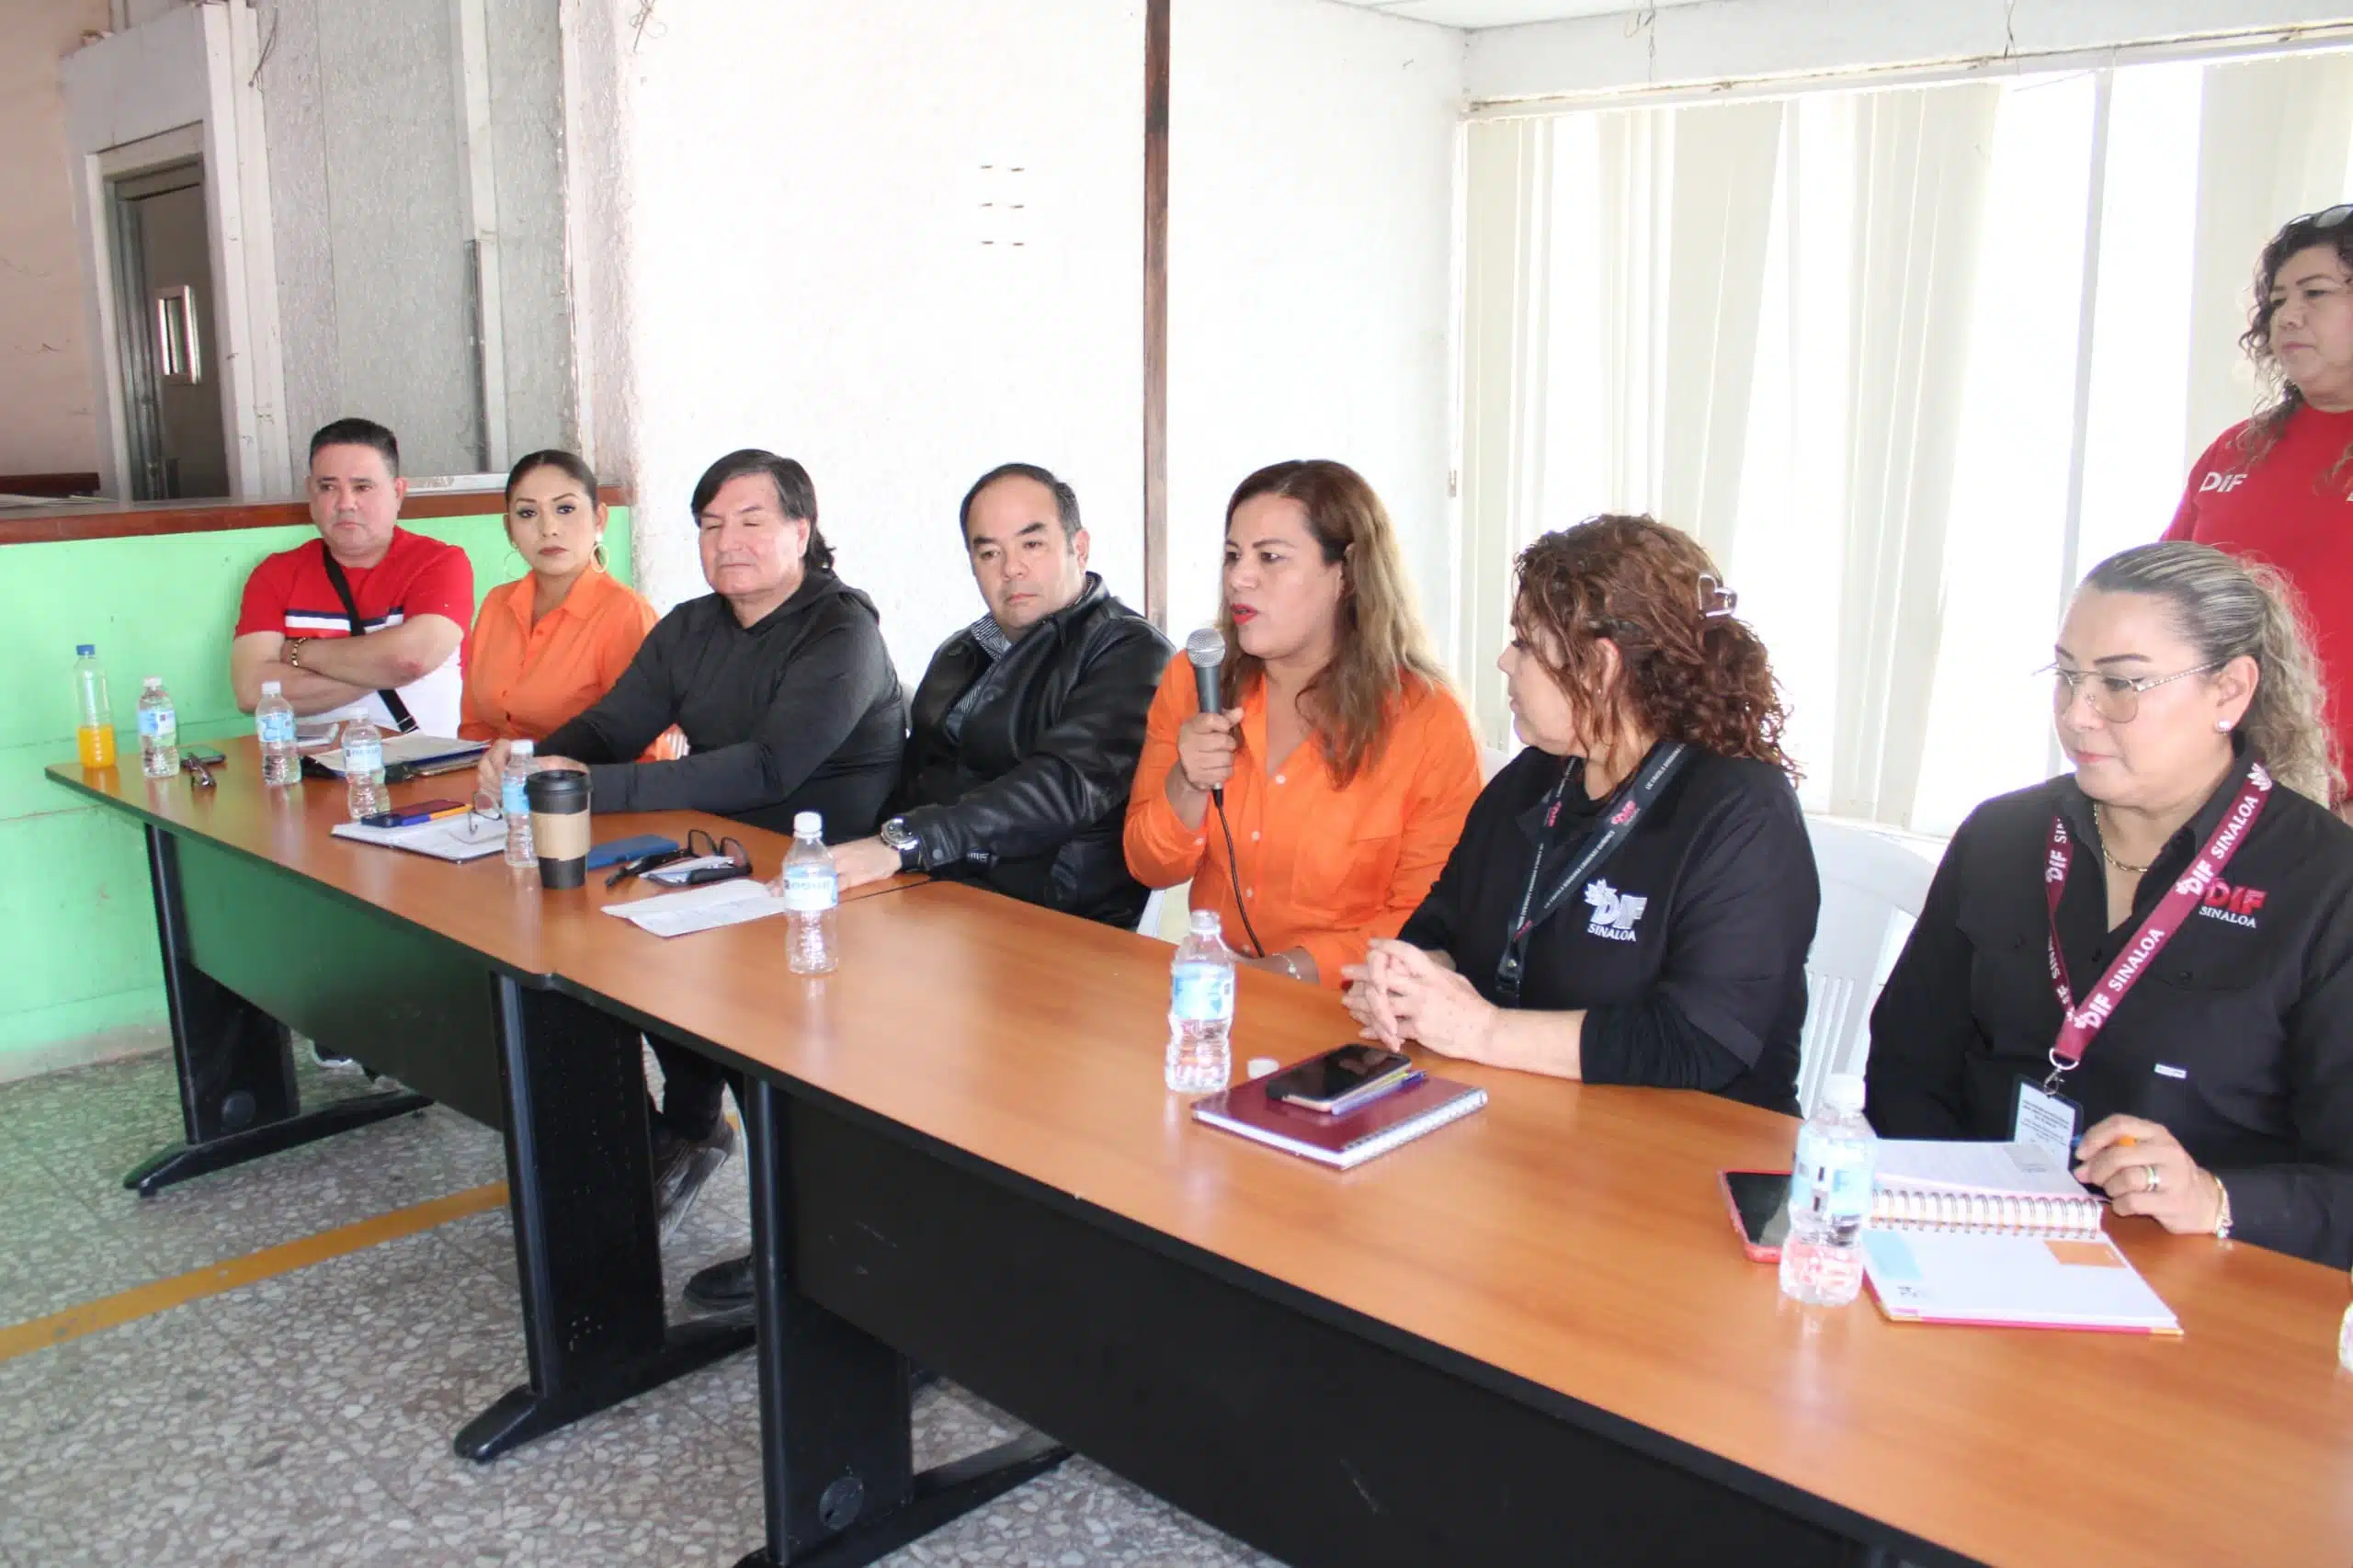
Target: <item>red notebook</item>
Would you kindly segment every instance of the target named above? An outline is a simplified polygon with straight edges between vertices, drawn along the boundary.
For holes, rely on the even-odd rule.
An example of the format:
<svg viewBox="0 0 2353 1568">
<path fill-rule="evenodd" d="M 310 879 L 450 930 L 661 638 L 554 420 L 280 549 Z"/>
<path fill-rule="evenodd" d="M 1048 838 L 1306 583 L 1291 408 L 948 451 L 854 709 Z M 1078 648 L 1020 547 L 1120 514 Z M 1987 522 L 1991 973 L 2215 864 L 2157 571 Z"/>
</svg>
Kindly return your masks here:
<svg viewBox="0 0 2353 1568">
<path fill-rule="evenodd" d="M 1201 1122 L 1297 1155 L 1346 1170 L 1480 1109 L 1487 1101 L 1486 1090 L 1434 1077 L 1425 1077 L 1345 1116 L 1334 1117 L 1267 1096 L 1264 1077 L 1202 1098 L 1192 1107 L 1192 1116 Z"/>
</svg>

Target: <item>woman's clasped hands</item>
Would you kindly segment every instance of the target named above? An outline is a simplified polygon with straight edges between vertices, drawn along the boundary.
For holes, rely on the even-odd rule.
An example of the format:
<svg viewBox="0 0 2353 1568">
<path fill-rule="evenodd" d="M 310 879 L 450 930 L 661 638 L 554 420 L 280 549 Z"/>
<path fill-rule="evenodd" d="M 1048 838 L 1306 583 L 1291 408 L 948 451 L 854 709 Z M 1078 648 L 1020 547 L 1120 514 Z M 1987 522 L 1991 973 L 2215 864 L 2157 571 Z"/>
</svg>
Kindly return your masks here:
<svg viewBox="0 0 2353 1568">
<path fill-rule="evenodd" d="M 1394 1050 L 1410 1039 L 1440 1054 L 1472 1061 L 1485 1061 L 1501 1011 L 1479 994 L 1471 983 L 1432 953 L 1398 940 L 1374 939 L 1362 964 L 1346 966 L 1344 1001 L 1366 1037 Z"/>
</svg>

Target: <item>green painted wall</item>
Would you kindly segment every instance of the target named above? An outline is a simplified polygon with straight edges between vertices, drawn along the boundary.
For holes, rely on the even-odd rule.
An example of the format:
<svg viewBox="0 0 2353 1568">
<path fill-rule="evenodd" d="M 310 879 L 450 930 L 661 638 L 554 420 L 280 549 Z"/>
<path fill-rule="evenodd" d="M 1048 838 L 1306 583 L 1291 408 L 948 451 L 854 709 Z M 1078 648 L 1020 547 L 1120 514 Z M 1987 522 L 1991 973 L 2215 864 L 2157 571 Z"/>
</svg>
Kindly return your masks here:
<svg viewBox="0 0 2353 1568">
<path fill-rule="evenodd" d="M 142 839 L 132 824 L 47 780 L 43 768 L 74 757 L 71 669 L 76 642 L 95 642 L 108 671 L 119 756 L 135 767 L 135 702 L 142 677 L 161 675 L 176 699 L 184 737 L 240 732 L 250 721 L 237 711 L 228 680 L 228 648 L 245 577 L 264 556 L 316 537 L 305 528 L 0 547 L 0 1080 L 11 1076 L 8 1059 L 98 1031 L 160 1021 L 165 1012 Z M 461 546 L 472 560 L 477 594 L 525 572 L 496 516 L 413 522 L 413 530 Z M 629 581 L 630 520 L 626 508 L 613 507 L 606 540 L 616 574 Z"/>
</svg>

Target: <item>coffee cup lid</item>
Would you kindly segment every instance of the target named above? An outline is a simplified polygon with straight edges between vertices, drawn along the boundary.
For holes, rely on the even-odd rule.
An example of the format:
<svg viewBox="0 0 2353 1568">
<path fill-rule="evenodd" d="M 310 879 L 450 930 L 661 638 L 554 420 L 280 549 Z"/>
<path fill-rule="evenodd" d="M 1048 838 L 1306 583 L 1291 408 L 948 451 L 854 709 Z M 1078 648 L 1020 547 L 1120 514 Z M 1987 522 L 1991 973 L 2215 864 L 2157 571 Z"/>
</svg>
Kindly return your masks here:
<svg viewBox="0 0 2353 1568">
<path fill-rule="evenodd" d="M 590 791 L 590 778 L 586 773 L 574 769 L 552 769 L 535 772 L 526 781 L 527 795 L 532 801 L 568 801 L 576 797 L 585 800 Z"/>
</svg>

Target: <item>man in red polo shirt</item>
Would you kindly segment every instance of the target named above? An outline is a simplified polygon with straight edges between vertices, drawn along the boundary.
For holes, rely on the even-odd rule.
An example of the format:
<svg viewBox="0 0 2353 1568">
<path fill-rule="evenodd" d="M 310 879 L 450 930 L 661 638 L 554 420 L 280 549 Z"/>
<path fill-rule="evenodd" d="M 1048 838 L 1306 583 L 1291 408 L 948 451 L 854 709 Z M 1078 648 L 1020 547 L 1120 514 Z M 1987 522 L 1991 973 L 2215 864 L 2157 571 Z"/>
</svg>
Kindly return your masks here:
<svg viewBox="0 0 2353 1568">
<path fill-rule="evenodd" d="M 381 728 L 452 737 L 458 734 L 461 690 L 460 648 L 474 610 L 471 564 L 462 550 L 397 528 L 406 483 L 398 477 L 398 446 L 391 430 L 366 419 L 347 418 L 323 426 L 311 441 L 307 489 L 312 517 L 322 539 L 266 558 L 248 577 L 232 651 L 232 685 L 241 710 L 253 711 L 265 681 L 276 681 L 298 715 L 345 720 L 364 713 Z"/>
</svg>

